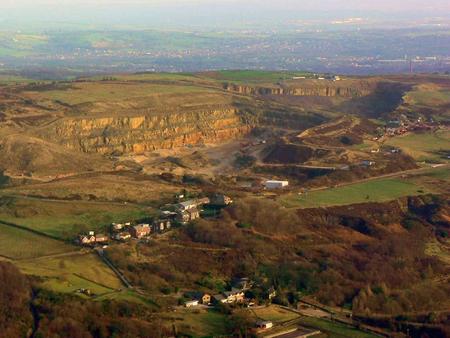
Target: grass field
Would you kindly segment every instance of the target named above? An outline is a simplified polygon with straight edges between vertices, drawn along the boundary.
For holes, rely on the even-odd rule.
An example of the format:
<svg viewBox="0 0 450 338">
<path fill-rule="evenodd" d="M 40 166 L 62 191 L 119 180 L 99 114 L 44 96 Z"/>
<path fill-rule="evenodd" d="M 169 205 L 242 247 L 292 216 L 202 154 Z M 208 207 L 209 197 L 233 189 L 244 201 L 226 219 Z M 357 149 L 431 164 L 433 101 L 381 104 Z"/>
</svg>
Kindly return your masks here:
<svg viewBox="0 0 450 338">
<path fill-rule="evenodd" d="M 290 79 L 296 76 L 304 76 L 308 74 L 304 72 L 271 72 L 267 71 L 247 70 L 237 70 L 235 71 L 231 70 L 228 71 L 220 71 L 215 74 L 214 73 L 214 77 L 220 80 L 230 81 L 237 82 L 276 82 L 280 80 L 286 79 Z"/>
<path fill-rule="evenodd" d="M 44 201 L 35 199 L 17 198 L 11 198 L 0 200 L 0 220 L 16 224 L 62 239 L 72 239 L 81 231 L 105 231 L 108 225 L 114 222 L 132 221 L 143 217 L 149 214 L 145 210 L 140 208 L 131 206 L 114 204 L 99 204 L 91 202 L 74 201 L 72 202 Z"/>
<path fill-rule="evenodd" d="M 163 315 L 164 321 L 173 323 L 176 326 L 179 333 L 190 335 L 194 337 L 212 337 L 224 335 L 227 333 L 226 329 L 227 321 L 226 316 L 214 310 L 202 310 L 181 309 L 176 311 L 176 313 L 168 313 Z"/>
<path fill-rule="evenodd" d="M 363 332 L 353 328 L 338 323 L 332 322 L 326 320 L 308 317 L 301 317 L 300 322 L 303 325 L 312 327 L 316 328 L 325 333 L 326 333 L 328 338 L 373 338 L 379 336 L 372 334 Z"/>
<path fill-rule="evenodd" d="M 450 91 L 446 90 L 434 85 L 422 85 L 415 90 L 408 93 L 405 99 L 408 103 L 415 105 L 422 106 L 441 106 L 450 103 Z"/>
<path fill-rule="evenodd" d="M 295 319 L 299 317 L 299 315 L 293 312 L 285 310 L 277 306 L 271 305 L 271 306 L 253 309 L 249 310 L 254 314 L 256 320 L 260 320 L 271 321 L 275 323 L 280 323 L 288 321 Z"/>
<path fill-rule="evenodd" d="M 21 83 L 26 83 L 34 81 L 20 76 L 7 74 L 0 74 L 0 85 L 7 85 Z"/>
<path fill-rule="evenodd" d="M 38 276 L 44 279 L 42 286 L 58 292 L 73 292 L 80 288 L 87 288 L 96 294 L 101 294 L 108 293 L 122 287 L 121 282 L 112 271 L 102 262 L 98 256 L 92 253 L 78 254 L 67 256 L 55 257 L 27 260 L 16 262 L 16 264 L 25 274 Z"/>
<path fill-rule="evenodd" d="M 444 131 L 442 130 L 435 133 L 430 132 L 409 134 L 392 138 L 387 141 L 386 144 L 402 149 L 406 153 L 418 161 L 422 161 L 431 160 L 443 162 L 449 162 L 449 161 L 444 154 L 445 151 L 450 152 L 450 131 Z M 438 152 L 444 152 L 441 154 Z"/>
<path fill-rule="evenodd" d="M 90 102 L 107 101 L 111 100 L 116 101 L 129 100 L 134 98 L 153 97 L 156 95 L 171 94 L 182 94 L 209 91 L 202 88 L 193 86 L 144 84 L 140 83 L 116 83 L 100 82 L 90 83 L 74 84 L 72 89 L 48 91 L 42 93 L 36 94 L 39 97 L 54 100 L 58 100 L 68 104 L 73 105 Z"/>
<path fill-rule="evenodd" d="M 16 228 L 6 225 L 0 223 L 0 256 L 4 256 L 13 259 L 28 259 L 43 256 L 63 253 L 75 250 L 75 247 L 65 243 L 32 233 L 28 231 Z"/>
<path fill-rule="evenodd" d="M 400 179 L 393 178 L 391 179 L 383 179 L 364 182 L 325 190 L 315 191 L 298 196 L 293 194 L 285 195 L 280 198 L 281 203 L 286 207 L 306 208 L 321 207 L 344 205 L 371 202 L 382 202 L 396 199 L 401 197 L 434 192 L 430 189 L 419 185 L 412 181 L 408 181 Z"/>
</svg>

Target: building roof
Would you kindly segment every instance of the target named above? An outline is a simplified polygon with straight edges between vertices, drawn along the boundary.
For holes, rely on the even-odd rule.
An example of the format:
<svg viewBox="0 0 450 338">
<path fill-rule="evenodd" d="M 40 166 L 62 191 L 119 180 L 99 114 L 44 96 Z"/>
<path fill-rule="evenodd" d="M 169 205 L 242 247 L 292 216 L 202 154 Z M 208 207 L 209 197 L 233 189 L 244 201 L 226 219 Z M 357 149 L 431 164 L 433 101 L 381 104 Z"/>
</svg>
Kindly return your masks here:
<svg viewBox="0 0 450 338">
<path fill-rule="evenodd" d="M 244 292 L 243 290 L 234 288 L 230 291 L 225 291 L 224 294 L 225 295 L 228 297 L 234 295 L 239 294 Z"/>
<path fill-rule="evenodd" d="M 140 224 L 133 227 L 133 228 L 138 231 L 146 229 L 149 229 L 150 227 L 150 225 L 148 224 Z"/>
<path fill-rule="evenodd" d="M 217 294 L 212 297 L 218 301 L 224 300 L 225 298 L 226 297 L 222 294 Z"/>
</svg>

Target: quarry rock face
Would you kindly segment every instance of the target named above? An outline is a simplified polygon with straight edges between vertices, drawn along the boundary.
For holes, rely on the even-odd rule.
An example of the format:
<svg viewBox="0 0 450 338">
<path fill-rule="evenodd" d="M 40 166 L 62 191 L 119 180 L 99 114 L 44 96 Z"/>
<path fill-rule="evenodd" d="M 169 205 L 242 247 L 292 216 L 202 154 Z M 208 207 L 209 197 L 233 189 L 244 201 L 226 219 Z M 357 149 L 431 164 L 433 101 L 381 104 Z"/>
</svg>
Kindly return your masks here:
<svg viewBox="0 0 450 338">
<path fill-rule="evenodd" d="M 225 89 L 229 91 L 236 92 L 240 94 L 251 95 L 260 95 L 264 96 L 271 95 L 300 96 L 338 97 L 347 97 L 345 98 L 358 97 L 369 95 L 373 90 L 373 84 L 367 82 L 363 82 L 358 85 L 341 85 L 333 83 L 329 84 L 313 85 L 310 84 L 301 86 L 280 86 L 272 87 L 254 86 L 231 84 L 225 85 Z"/>
<path fill-rule="evenodd" d="M 244 123 L 235 108 L 219 110 L 188 112 L 181 112 L 166 114 L 131 116 L 76 118 L 64 118 L 49 126 L 42 136 L 49 139 L 56 139 L 58 143 L 66 147 L 88 153 L 98 153 L 107 154 L 117 151 L 127 153 L 140 153 L 158 149 L 178 147 L 203 143 L 216 143 L 232 139 L 247 134 L 253 128 L 249 125 Z"/>
</svg>

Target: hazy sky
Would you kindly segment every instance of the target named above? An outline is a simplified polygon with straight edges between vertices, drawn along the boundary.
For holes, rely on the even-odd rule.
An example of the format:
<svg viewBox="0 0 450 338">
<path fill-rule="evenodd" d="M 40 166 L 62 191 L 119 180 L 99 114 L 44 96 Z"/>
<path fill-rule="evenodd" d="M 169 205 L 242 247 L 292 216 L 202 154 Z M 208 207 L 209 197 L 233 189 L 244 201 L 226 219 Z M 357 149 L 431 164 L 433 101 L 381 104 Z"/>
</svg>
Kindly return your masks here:
<svg viewBox="0 0 450 338">
<path fill-rule="evenodd" d="M 396 9 L 394 10 L 403 9 L 407 10 L 414 9 L 418 10 L 426 8 L 438 10 L 443 9 L 450 9 L 450 2 L 447 0 L 323 0 L 319 1 L 315 0 L 279 0 L 275 1 L 259 0 L 246 0 L 245 3 L 253 2 L 256 5 L 263 5 L 275 8 L 282 6 L 287 6 L 300 9 L 326 10 L 331 8 L 366 9 L 385 10 Z M 46 5 L 57 6 L 61 6 L 112 5 L 119 5 L 125 8 L 130 5 L 134 4 L 147 5 L 170 5 L 174 6 L 184 4 L 202 4 L 206 6 L 211 6 L 223 4 L 233 4 L 238 6 L 245 1 L 240 0 L 0 0 L 0 8 L 10 8 L 26 6 Z"/>
<path fill-rule="evenodd" d="M 253 24 L 266 25 L 271 22 L 278 23 L 284 23 L 293 20 L 334 19 L 354 17 L 374 18 L 388 20 L 428 17 L 443 17 L 450 20 L 450 0 L 267 0 L 0 0 L 0 26 L 5 23 L 21 25 L 38 22 L 55 23 L 69 22 L 73 24 L 99 24 L 149 26 L 153 27 L 166 26 L 219 26 L 238 24 Z"/>
</svg>

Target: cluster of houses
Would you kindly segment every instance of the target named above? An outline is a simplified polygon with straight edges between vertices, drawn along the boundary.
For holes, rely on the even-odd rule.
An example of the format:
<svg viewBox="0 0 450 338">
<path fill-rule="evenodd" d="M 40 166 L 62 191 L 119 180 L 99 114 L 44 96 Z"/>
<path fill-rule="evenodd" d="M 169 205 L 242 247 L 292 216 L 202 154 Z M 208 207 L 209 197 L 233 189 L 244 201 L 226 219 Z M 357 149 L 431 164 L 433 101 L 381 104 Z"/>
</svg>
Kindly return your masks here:
<svg viewBox="0 0 450 338">
<path fill-rule="evenodd" d="M 202 207 L 207 204 L 213 205 L 219 207 L 225 207 L 234 202 L 231 198 L 222 194 L 216 194 L 209 198 L 198 198 L 185 201 L 173 205 L 175 211 L 166 210 L 162 211 L 160 217 L 156 219 L 151 223 L 141 223 L 134 226 L 131 222 L 121 223 L 112 223 L 111 228 L 111 236 L 100 234 L 96 234 L 92 230 L 87 234 L 80 234 L 77 240 L 78 244 L 86 246 L 104 245 L 111 239 L 119 241 L 127 241 L 132 238 L 139 239 L 143 239 L 148 237 L 153 234 L 158 234 L 163 233 L 171 229 L 174 223 L 185 224 L 200 218 L 200 211 Z"/>
<path fill-rule="evenodd" d="M 405 118 L 397 120 L 388 121 L 384 131 L 384 135 L 391 137 L 405 134 L 406 133 L 414 131 L 427 131 L 432 130 L 437 128 L 434 122 L 435 121 L 427 122 L 422 118 L 420 116 L 417 120 L 411 121 Z"/>
<path fill-rule="evenodd" d="M 210 198 L 206 197 L 187 200 L 179 203 L 175 204 L 175 212 L 163 211 L 168 217 L 174 217 L 174 220 L 182 224 L 186 224 L 199 218 L 200 218 L 200 211 L 203 206 L 209 204 L 218 207 L 224 207 L 228 206 L 234 202 L 230 197 L 222 194 L 215 194 Z"/>
<path fill-rule="evenodd" d="M 228 291 L 224 291 L 218 294 L 212 295 L 205 293 L 195 293 L 190 296 L 191 300 L 185 302 L 185 307 L 193 307 L 197 306 L 201 304 L 205 305 L 218 304 L 226 304 L 230 305 L 235 304 L 246 304 L 249 306 L 254 306 L 254 300 L 246 298 L 246 292 L 252 289 L 255 285 L 255 283 L 247 278 L 241 278 L 234 282 L 232 289 Z M 267 292 L 267 298 L 270 300 L 274 298 L 277 294 L 275 289 L 272 286 Z"/>
<path fill-rule="evenodd" d="M 101 234 L 95 234 L 95 231 L 91 231 L 87 234 L 83 234 L 79 235 L 78 239 L 78 243 L 81 245 L 98 245 L 105 244 L 109 241 L 109 237 L 107 235 Z"/>
<path fill-rule="evenodd" d="M 141 239 L 145 238 L 152 234 L 162 233 L 172 228 L 172 222 L 168 219 L 155 219 L 151 224 L 145 223 L 135 225 L 131 225 L 131 223 L 127 223 L 123 224 L 119 223 L 113 223 L 112 226 L 113 239 L 120 241 L 124 241 L 128 240 L 132 238 Z"/>
</svg>

